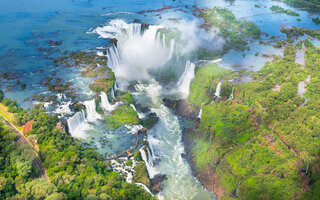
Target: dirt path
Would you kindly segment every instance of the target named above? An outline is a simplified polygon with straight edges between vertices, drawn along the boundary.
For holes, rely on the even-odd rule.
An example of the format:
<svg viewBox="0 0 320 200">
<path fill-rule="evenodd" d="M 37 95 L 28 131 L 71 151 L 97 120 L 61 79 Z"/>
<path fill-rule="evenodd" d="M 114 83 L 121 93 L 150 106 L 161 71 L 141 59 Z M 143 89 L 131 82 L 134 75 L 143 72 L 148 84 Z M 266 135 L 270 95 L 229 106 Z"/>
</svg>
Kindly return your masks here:
<svg viewBox="0 0 320 200">
<path fill-rule="evenodd" d="M 48 177 L 45 169 L 42 164 L 41 160 L 36 152 L 35 158 L 33 162 L 33 164 L 38 170 L 38 177 L 41 178 L 42 178 L 50 182 L 49 178 Z M 25 137 L 22 133 L 23 132 L 19 131 L 17 127 L 13 124 L 5 117 L 3 116 L 9 126 L 11 126 L 17 134 L 17 142 L 20 144 L 26 144 L 31 146 L 32 148 L 33 146 L 31 144 Z M 10 114 L 2 108 L 0 106 L 0 109 L 4 112 L 9 116 L 10 116 Z"/>
</svg>

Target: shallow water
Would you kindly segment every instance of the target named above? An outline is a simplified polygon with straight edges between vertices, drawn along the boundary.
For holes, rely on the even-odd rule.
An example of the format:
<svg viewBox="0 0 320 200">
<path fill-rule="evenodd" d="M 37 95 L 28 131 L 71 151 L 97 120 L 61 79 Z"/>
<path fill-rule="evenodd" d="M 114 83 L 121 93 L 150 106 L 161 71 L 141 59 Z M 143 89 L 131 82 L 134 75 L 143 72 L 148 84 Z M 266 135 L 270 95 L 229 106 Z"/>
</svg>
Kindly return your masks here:
<svg viewBox="0 0 320 200">
<path fill-rule="evenodd" d="M 311 17 L 318 17 L 302 10 L 291 9 L 296 11 L 301 15 L 297 17 L 273 13 L 268 9 L 273 5 L 279 5 L 288 9 L 289 7 L 282 3 L 273 1 L 236 0 L 233 4 L 220 0 L 213 1 L 207 0 L 196 1 L 192 0 L 169 1 L 157 0 L 153 1 L 141 0 L 115 0 L 111 1 L 95 0 L 2 0 L 0 4 L 0 22 L 2 29 L 0 33 L 0 73 L 7 72 L 20 73 L 13 75 L 18 78 L 9 81 L 0 79 L 1 85 L 7 96 L 18 101 L 20 105 L 26 108 L 31 107 L 35 102 L 23 100 L 35 94 L 58 95 L 47 91 L 47 87 L 40 85 L 39 81 L 51 76 L 52 73 L 66 81 L 72 81 L 74 90 L 79 94 L 79 100 L 91 100 L 93 94 L 88 87 L 91 79 L 81 77 L 79 69 L 55 66 L 51 60 L 45 59 L 44 54 L 54 58 L 66 51 L 94 50 L 109 45 L 108 40 L 91 33 L 93 29 L 107 24 L 112 20 L 119 18 L 128 23 L 132 23 L 138 20 L 144 23 L 155 24 L 163 24 L 173 28 L 178 25 L 169 18 L 180 18 L 187 22 L 179 26 L 189 26 L 197 28 L 202 22 L 187 11 L 196 3 L 199 8 L 218 6 L 230 8 L 237 18 L 254 22 L 258 25 L 262 32 L 274 36 L 279 40 L 284 39 L 285 35 L 280 32 L 281 26 L 292 26 L 319 29 L 320 27 L 311 21 Z M 152 166 L 150 173 L 165 173 L 169 179 L 164 182 L 164 189 L 160 197 L 166 199 L 208 199 L 215 198 L 213 194 L 204 190 L 191 174 L 188 164 L 181 156 L 184 151 L 184 147 L 181 141 L 181 125 L 177 117 L 167 108 L 161 104 L 161 99 L 168 91 L 158 83 L 148 77 L 146 82 L 140 85 L 140 90 L 134 96 L 138 103 L 151 107 L 153 112 L 158 114 L 160 120 L 153 129 L 149 131 L 149 142 L 155 160 L 159 163 Z M 108 132 L 102 122 L 96 121 L 91 124 L 91 129 L 84 133 L 85 139 L 81 139 L 97 147 L 100 153 L 110 155 L 132 146 L 135 142 L 135 135 L 129 134 L 124 131 Z M 259 70 L 268 61 L 272 59 L 263 57 L 262 53 L 278 55 L 282 55 L 283 49 L 276 49 L 269 45 L 258 44 L 260 40 L 250 40 L 250 51 L 241 52 L 231 51 L 222 57 L 222 61 L 218 64 L 227 69 L 236 64 L 251 70 Z M 66 117 L 71 116 L 66 106 L 71 99 L 61 99 L 61 105 L 55 106 L 48 106 L 50 112 L 58 112 Z M 182 73 L 187 59 L 175 55 L 177 59 L 182 61 L 166 66 Z M 216 47 L 218 38 L 206 38 L 198 41 L 197 44 Z M 139 11 L 161 8 L 165 5 L 175 7 L 161 12 L 138 14 Z M 63 41 L 61 45 L 52 48 L 57 51 L 41 50 L 37 48 L 50 48 L 48 40 Z M 112 148 L 103 148 L 99 142 L 100 138 L 111 140 Z M 18 79 L 27 84 L 27 88 L 23 90 L 13 86 Z M 193 34 L 185 34 L 186 38 L 194 40 L 200 32 Z M 297 63 L 303 63 L 302 53 L 298 52 Z M 139 66 L 144 61 L 142 56 L 135 64 Z M 260 8 L 254 7 L 255 3 L 267 6 Z M 320 46 L 319 40 L 312 40 L 316 46 Z M 268 37 L 262 36 L 261 41 L 269 41 Z M 302 21 L 297 21 L 298 17 Z M 259 55 L 255 56 L 257 51 Z M 170 92 L 175 89 L 171 88 Z"/>
<path fill-rule="evenodd" d="M 272 5 L 280 5 L 286 8 L 290 8 L 283 3 L 271 1 L 255 1 L 247 0 L 230 3 L 223 0 L 212 1 L 206 0 L 196 1 L 148 1 L 144 0 L 136 1 L 110 1 L 94 0 L 90 1 L 84 0 L 68 0 L 46 1 L 34 0 L 29 1 L 15 0 L 2 0 L 0 4 L 0 25 L 5 28 L 1 30 L 0 35 L 2 39 L 0 43 L 0 73 L 10 71 L 24 74 L 18 75 L 21 81 L 27 83 L 27 88 L 23 91 L 16 87 L 6 92 L 9 98 L 17 99 L 22 106 L 27 107 L 32 106 L 32 102 L 23 100 L 35 93 L 45 93 L 47 88 L 39 85 L 39 80 L 49 76 L 53 72 L 61 73 L 57 75 L 64 80 L 75 79 L 79 71 L 55 67 L 50 60 L 43 59 L 45 54 L 55 57 L 61 53 L 44 52 L 38 51 L 38 47 L 49 47 L 48 40 L 63 41 L 62 45 L 53 48 L 62 51 L 67 50 L 71 51 L 89 49 L 108 45 L 107 41 L 87 33 L 91 29 L 103 24 L 112 19 L 121 18 L 128 22 L 137 19 L 145 23 L 158 24 L 164 23 L 168 25 L 174 23 L 168 18 L 180 18 L 190 21 L 196 19 L 190 12 L 186 13 L 176 9 L 189 10 L 195 2 L 198 7 L 209 7 L 218 6 L 230 8 L 237 18 L 255 22 L 263 32 L 267 33 L 272 36 L 286 37 L 279 31 L 282 25 L 312 28 L 316 29 L 320 27 L 311 21 L 311 17 L 317 17 L 305 11 L 291 8 L 299 13 L 300 17 L 271 13 L 269 9 Z M 243 52 L 236 52 L 232 51 L 223 57 L 222 67 L 228 67 L 235 64 L 240 64 L 250 69 L 254 60 L 253 70 L 259 70 L 263 64 L 272 58 L 263 58 L 261 52 L 272 53 L 278 56 L 282 54 L 282 49 L 275 49 L 269 45 L 262 45 L 255 42 L 250 44 L 251 51 Z M 74 82 L 74 88 L 82 92 L 81 98 L 91 99 L 87 84 L 81 84 L 79 76 Z M 172 6 L 176 8 L 160 12 L 161 18 L 154 13 L 136 14 L 140 11 L 161 8 L 165 5 Z M 16 79 L 9 83 L 1 82 L 6 89 L 8 85 L 14 85 Z M 253 4 L 262 4 L 267 7 L 257 8 Z M 260 13 L 269 13 L 264 15 L 255 15 Z M 259 56 L 254 56 L 256 52 L 260 52 Z M 201 24 L 201 20 L 197 20 L 197 24 Z M 295 19 L 302 18 L 300 22 Z"/>
</svg>

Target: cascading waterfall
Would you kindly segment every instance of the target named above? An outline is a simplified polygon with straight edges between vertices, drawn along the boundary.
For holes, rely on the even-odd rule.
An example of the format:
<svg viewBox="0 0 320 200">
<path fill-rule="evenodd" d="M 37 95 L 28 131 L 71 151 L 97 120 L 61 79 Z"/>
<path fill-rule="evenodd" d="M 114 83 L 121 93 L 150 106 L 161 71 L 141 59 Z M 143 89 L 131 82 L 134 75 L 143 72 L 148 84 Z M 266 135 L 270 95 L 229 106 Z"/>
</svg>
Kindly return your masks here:
<svg viewBox="0 0 320 200">
<path fill-rule="evenodd" d="M 106 112 L 110 112 L 113 111 L 118 105 L 118 101 L 116 104 L 112 105 L 110 104 L 107 94 L 105 92 L 101 92 L 100 96 L 101 98 L 101 104 L 102 110 L 103 108 Z"/>
<path fill-rule="evenodd" d="M 120 88 L 125 88 L 129 81 L 138 80 L 140 83 L 135 86 L 137 92 L 135 92 L 136 101 L 141 104 L 150 107 L 152 112 L 156 113 L 159 119 L 155 127 L 149 130 L 147 139 L 149 144 L 150 151 L 142 149 L 139 150 L 148 170 L 150 178 L 154 177 L 157 174 L 162 173 L 166 175 L 168 179 L 163 182 L 163 191 L 159 194 L 159 198 L 172 199 L 213 199 L 213 194 L 204 190 L 191 174 L 191 171 L 186 160 L 181 157 L 181 154 L 185 153 L 184 147 L 181 140 L 182 136 L 182 131 L 178 117 L 173 114 L 167 107 L 162 104 L 161 87 L 148 72 L 151 70 L 155 70 L 169 63 L 169 61 L 175 53 L 175 43 L 173 39 L 168 42 L 168 38 L 157 31 L 165 26 L 150 26 L 142 32 L 138 25 L 134 24 L 128 24 L 121 20 L 111 20 L 107 26 L 97 28 L 94 32 L 105 38 L 116 38 L 118 43 L 109 48 L 108 52 L 108 64 L 115 74 Z M 185 71 L 178 84 L 183 92 L 188 93 L 190 82 L 194 75 L 194 63 L 187 62 Z M 102 102 L 103 107 L 107 107 L 107 100 L 106 95 L 101 94 Z"/>
<path fill-rule="evenodd" d="M 174 53 L 175 42 L 172 38 L 170 41 L 169 49 L 167 43 L 166 45 L 167 40 L 165 36 L 160 37 L 159 29 L 165 28 L 163 25 L 150 25 L 147 29 L 142 32 L 141 28 L 141 24 L 129 24 L 119 19 L 117 20 L 111 20 L 108 25 L 96 28 L 93 32 L 98 34 L 104 38 L 117 38 L 118 42 L 117 45 L 113 45 L 108 49 L 107 54 L 108 61 L 107 62 L 108 66 L 112 69 L 118 79 L 121 78 L 127 78 L 136 80 L 140 78 L 144 78 L 148 76 L 148 70 L 163 66 L 167 61 L 171 59 Z"/>
<path fill-rule="evenodd" d="M 130 105 L 134 110 L 135 112 L 136 110 L 136 114 L 137 113 L 139 118 L 141 119 L 145 117 L 145 114 L 143 113 L 138 112 L 136 108 L 133 104 L 130 104 Z"/>
<path fill-rule="evenodd" d="M 101 119 L 101 117 L 96 111 L 96 106 L 95 99 L 91 99 L 93 100 L 85 101 L 84 104 L 86 108 L 87 118 L 87 119 L 89 122 L 93 122 L 98 119 Z"/>
<path fill-rule="evenodd" d="M 152 179 L 157 172 L 156 172 L 152 166 L 152 163 L 150 163 L 150 157 L 149 160 L 144 149 L 140 148 L 142 149 L 139 150 L 141 154 L 141 156 L 146 165 L 149 175 L 150 178 Z"/>
<path fill-rule="evenodd" d="M 228 99 L 229 100 L 233 100 L 234 96 L 234 87 L 233 85 L 232 90 Z"/>
<path fill-rule="evenodd" d="M 111 88 L 111 95 L 112 99 L 117 99 L 115 97 L 115 93 L 114 88 Z"/>
<path fill-rule="evenodd" d="M 172 58 L 174 51 L 175 44 L 175 40 L 173 39 L 170 40 L 170 45 L 169 56 L 167 60 L 168 61 Z M 164 42 L 165 44 L 165 41 Z"/>
<path fill-rule="evenodd" d="M 203 109 L 202 108 L 205 103 L 204 101 L 201 105 L 200 110 L 198 116 L 199 119 L 201 119 Z"/>
<path fill-rule="evenodd" d="M 91 100 L 83 102 L 86 108 L 86 115 L 84 110 L 82 110 L 79 112 L 78 112 L 71 117 L 67 120 L 68 130 L 69 128 L 69 133 L 74 137 L 80 138 L 84 138 L 86 137 L 85 130 L 87 130 L 90 128 L 90 124 L 89 126 L 88 122 L 93 122 L 98 119 L 101 119 L 101 117 L 96 111 L 96 107 L 95 100 L 93 99 Z"/>
<path fill-rule="evenodd" d="M 107 63 L 108 67 L 109 67 L 113 70 L 117 68 L 118 68 L 119 64 L 119 55 L 117 47 L 114 45 L 112 45 L 109 49 L 108 47 L 107 56 Z"/>
<path fill-rule="evenodd" d="M 178 92 L 180 92 L 182 97 L 183 98 L 187 98 L 189 94 L 190 84 L 193 78 L 194 78 L 195 72 L 195 64 L 187 60 L 185 67 L 185 69 L 182 75 L 177 83 Z"/>
<path fill-rule="evenodd" d="M 219 98 L 220 96 L 221 86 L 221 82 L 219 82 L 216 88 L 215 94 L 214 95 Z"/>
<path fill-rule="evenodd" d="M 147 186 L 141 183 L 135 183 L 135 184 L 143 187 L 145 191 L 146 191 L 153 196 L 152 192 L 151 192 Z"/>
<path fill-rule="evenodd" d="M 78 112 L 72 116 L 72 117 L 67 120 L 68 129 L 70 134 L 74 137 L 78 137 L 79 136 L 80 128 L 83 124 L 87 122 L 87 121 L 84 110 L 80 110 L 82 111 Z"/>
</svg>

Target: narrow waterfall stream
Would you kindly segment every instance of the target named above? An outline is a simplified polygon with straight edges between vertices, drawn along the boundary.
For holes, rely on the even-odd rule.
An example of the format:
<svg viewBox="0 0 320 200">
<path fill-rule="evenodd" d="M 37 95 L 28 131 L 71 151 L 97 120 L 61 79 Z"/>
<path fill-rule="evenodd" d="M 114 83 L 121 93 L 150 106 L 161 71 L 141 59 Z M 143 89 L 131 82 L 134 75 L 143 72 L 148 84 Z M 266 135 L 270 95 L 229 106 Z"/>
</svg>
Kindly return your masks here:
<svg viewBox="0 0 320 200">
<path fill-rule="evenodd" d="M 156 113 L 159 118 L 158 122 L 152 129 L 148 130 L 148 141 L 150 150 L 145 151 L 141 149 L 140 151 L 146 163 L 147 169 L 151 178 L 158 174 L 164 174 L 168 177 L 163 183 L 163 190 L 159 195 L 159 199 L 199 199 L 203 200 L 212 199 L 216 199 L 213 193 L 206 191 L 192 175 L 191 170 L 187 162 L 182 156 L 185 151 L 182 141 L 182 128 L 180 124 L 179 119 L 171 110 L 162 104 L 163 94 L 167 92 L 148 72 L 152 69 L 157 69 L 166 64 L 170 64 L 170 60 L 174 57 L 175 41 L 166 39 L 165 35 L 160 36 L 157 31 L 164 26 L 150 26 L 142 32 L 140 24 L 128 24 L 121 20 L 111 20 L 108 25 L 96 28 L 93 32 L 98 34 L 104 38 L 116 37 L 118 41 L 117 45 L 113 45 L 107 50 L 108 65 L 115 74 L 119 88 L 125 90 L 130 81 L 140 81 L 135 85 L 136 91 L 133 95 L 136 103 L 150 108 L 152 112 Z M 184 71 L 174 87 L 170 89 L 170 94 L 174 93 L 184 98 L 188 97 L 190 83 L 194 76 L 195 65 L 188 60 L 184 66 Z M 107 100 L 107 95 L 102 93 L 102 105 L 106 110 L 110 109 L 110 104 Z"/>
</svg>

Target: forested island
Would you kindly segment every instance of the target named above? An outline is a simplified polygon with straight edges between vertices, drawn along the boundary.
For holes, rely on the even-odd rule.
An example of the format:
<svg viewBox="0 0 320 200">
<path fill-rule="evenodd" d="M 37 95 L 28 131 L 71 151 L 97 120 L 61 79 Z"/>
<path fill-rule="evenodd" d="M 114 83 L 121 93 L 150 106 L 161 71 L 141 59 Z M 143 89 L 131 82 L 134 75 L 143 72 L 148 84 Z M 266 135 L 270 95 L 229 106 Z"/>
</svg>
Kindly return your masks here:
<svg viewBox="0 0 320 200">
<path fill-rule="evenodd" d="M 320 194 L 320 44 L 319 2 L 315 0 L 287 0 L 258 3 L 250 0 L 185 2 L 178 1 L 130 2 L 126 4 L 117 1 L 105 2 L 101 0 L 53 3 L 44 6 L 37 0 L 22 7 L 13 7 L 17 2 L 0 2 L 0 13 L 3 19 L 11 19 L 10 24 L 0 20 L 5 27 L 0 49 L 0 199 L 13 200 L 57 200 L 72 199 L 101 200 L 162 199 L 166 200 L 189 199 L 217 200 L 298 199 L 309 200 L 318 199 Z M 33 9 L 39 5 L 39 10 Z"/>
</svg>

